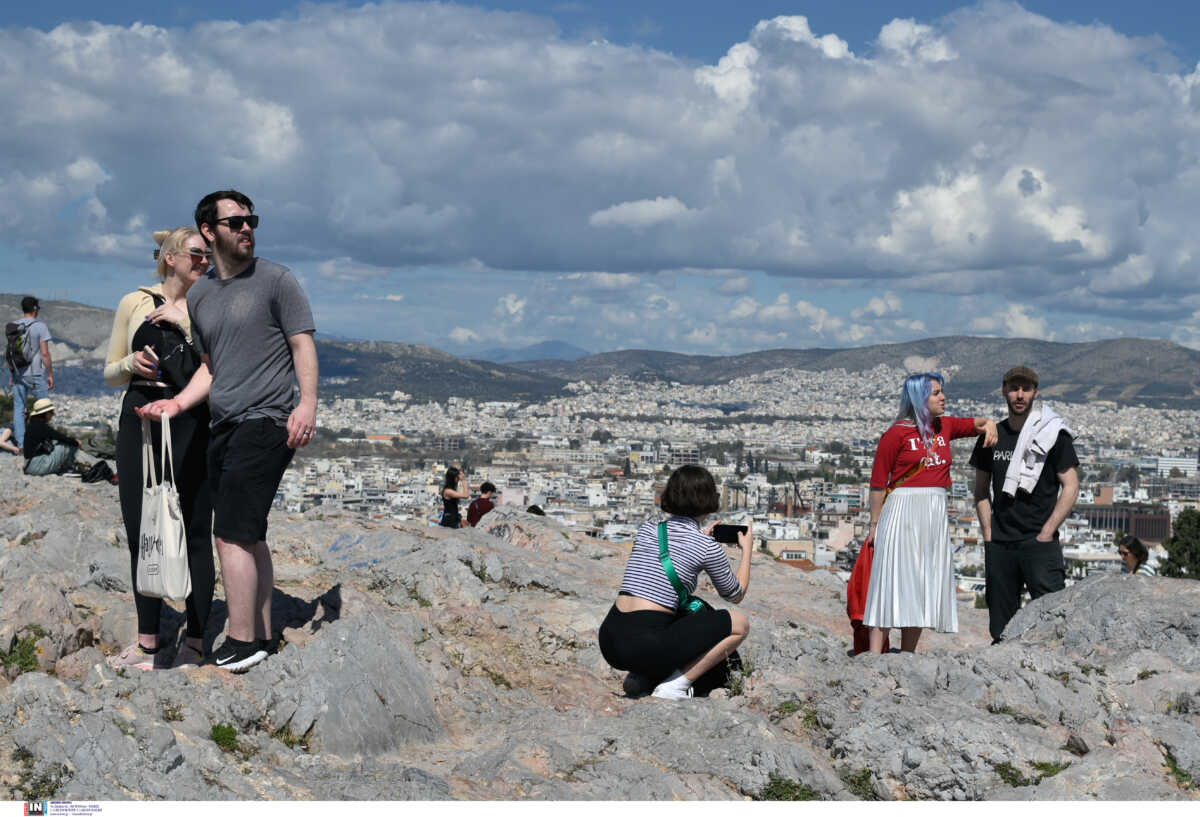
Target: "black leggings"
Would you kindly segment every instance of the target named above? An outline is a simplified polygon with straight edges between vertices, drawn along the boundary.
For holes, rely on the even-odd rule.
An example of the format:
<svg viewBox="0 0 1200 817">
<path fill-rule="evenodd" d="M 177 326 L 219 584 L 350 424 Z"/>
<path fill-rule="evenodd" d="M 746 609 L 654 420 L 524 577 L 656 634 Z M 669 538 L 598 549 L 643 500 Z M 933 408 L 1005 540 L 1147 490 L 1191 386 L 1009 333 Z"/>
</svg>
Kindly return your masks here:
<svg viewBox="0 0 1200 817">
<path fill-rule="evenodd" d="M 732 631 L 732 619 L 727 609 L 708 609 L 678 618 L 672 613 L 650 610 L 622 612 L 613 605 L 599 630 L 599 644 L 603 657 L 614 669 L 635 672 L 657 683 L 685 665 L 698 658 L 730 635 Z"/>
<path fill-rule="evenodd" d="M 186 601 L 187 637 L 203 638 L 214 596 L 215 572 L 211 534 L 212 507 L 207 475 L 207 452 L 209 433 L 209 411 L 205 403 L 172 419 L 173 470 L 187 536 L 188 561 L 192 590 Z M 132 584 L 137 612 L 139 634 L 158 635 L 162 600 L 137 593 L 136 582 L 143 484 L 141 420 L 134 410 L 156 400 L 174 396 L 174 392 L 161 388 L 131 385 L 125 395 L 119 422 L 117 446 L 120 503 L 129 546 Z M 151 420 L 157 474 L 161 448 L 161 425 Z"/>
</svg>

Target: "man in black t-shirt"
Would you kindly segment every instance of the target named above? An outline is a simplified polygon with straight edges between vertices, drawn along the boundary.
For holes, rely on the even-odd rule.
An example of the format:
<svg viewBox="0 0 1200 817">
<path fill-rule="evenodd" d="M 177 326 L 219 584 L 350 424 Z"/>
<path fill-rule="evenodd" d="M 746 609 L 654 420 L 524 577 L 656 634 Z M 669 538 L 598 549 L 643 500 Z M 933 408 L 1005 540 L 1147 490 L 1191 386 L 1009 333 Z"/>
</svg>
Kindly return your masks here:
<svg viewBox="0 0 1200 817">
<path fill-rule="evenodd" d="M 1079 492 L 1078 461 L 1072 442 L 1072 433 L 1049 408 L 1033 409 L 1039 382 L 1035 371 L 1025 366 L 1018 366 L 1005 373 L 1002 388 L 1008 407 L 1008 417 L 997 426 L 999 438 L 994 446 L 984 449 L 978 441 L 969 461 L 977 469 L 974 495 L 985 546 L 985 573 L 990 632 L 994 643 L 999 642 L 1006 625 L 1019 609 L 1022 590 L 1027 588 L 1032 599 L 1064 589 L 1065 573 L 1058 528 L 1071 512 Z M 1022 449 L 1034 451 L 1027 458 L 1017 454 L 1018 463 L 1010 469 L 1016 448 L 1028 420 L 1031 424 Z M 1044 457 L 1037 454 L 1040 443 L 1047 446 Z"/>
</svg>

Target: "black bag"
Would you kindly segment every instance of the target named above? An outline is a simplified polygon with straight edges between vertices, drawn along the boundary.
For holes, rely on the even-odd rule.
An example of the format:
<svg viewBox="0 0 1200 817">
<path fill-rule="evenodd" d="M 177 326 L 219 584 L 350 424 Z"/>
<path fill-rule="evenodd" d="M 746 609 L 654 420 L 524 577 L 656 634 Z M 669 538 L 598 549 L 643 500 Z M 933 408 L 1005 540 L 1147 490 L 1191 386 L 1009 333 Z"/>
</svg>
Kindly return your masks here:
<svg viewBox="0 0 1200 817">
<path fill-rule="evenodd" d="M 200 356 L 181 329 L 174 324 L 164 321 L 156 325 L 146 322 L 137 329 L 132 340 L 132 351 L 136 352 L 148 345 L 153 348 L 159 359 L 160 380 L 178 391 L 184 388 L 201 365 Z M 160 295 L 152 295 L 156 307 L 161 305 L 166 301 Z"/>
<path fill-rule="evenodd" d="M 114 475 L 114 473 L 108 463 L 103 460 L 98 460 L 85 472 L 81 474 L 81 482 L 86 483 L 103 482 L 111 482 Z"/>
</svg>

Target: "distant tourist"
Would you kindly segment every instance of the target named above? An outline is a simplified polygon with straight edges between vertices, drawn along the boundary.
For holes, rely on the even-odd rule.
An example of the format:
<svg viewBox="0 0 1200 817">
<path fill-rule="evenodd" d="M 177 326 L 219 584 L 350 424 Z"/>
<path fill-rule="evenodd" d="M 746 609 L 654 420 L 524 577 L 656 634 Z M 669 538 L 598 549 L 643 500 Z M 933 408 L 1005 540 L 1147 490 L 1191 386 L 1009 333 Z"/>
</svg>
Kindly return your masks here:
<svg viewBox="0 0 1200 817">
<path fill-rule="evenodd" d="M 25 462 L 24 473 L 33 476 L 45 476 L 74 472 L 80 444 L 78 440 L 55 429 L 50 425 L 56 410 L 54 403 L 47 397 L 36 401 L 31 409 L 25 435 L 24 448 Z"/>
<path fill-rule="evenodd" d="M 11 426 L 5 426 L 0 431 L 0 449 L 19 456 L 22 453 L 20 448 L 14 442 L 15 437 Z"/>
<path fill-rule="evenodd" d="M 186 296 L 195 282 L 207 273 L 211 254 L 203 238 L 195 228 L 187 226 L 155 232 L 158 284 L 140 287 L 122 298 L 114 317 L 104 375 L 109 386 L 126 386 L 118 422 L 117 451 L 121 509 L 129 548 L 138 631 L 137 640 L 107 662 L 114 667 L 127 666 L 145 670 L 168 666 L 158 655 L 162 600 L 141 595 L 136 586 L 144 478 L 142 463 L 142 421 L 137 410 L 157 400 L 173 398 L 183 390 L 200 367 L 200 358 L 191 343 L 191 327 Z M 186 600 L 186 627 L 184 640 L 169 666 L 175 668 L 203 663 L 203 642 L 214 594 L 215 572 L 212 542 L 212 506 L 207 477 L 207 456 L 210 416 L 207 402 L 201 401 L 170 419 L 173 454 L 173 474 L 187 535 L 188 564 L 192 591 Z M 150 423 L 157 464 L 161 453 L 161 424 Z"/>
<path fill-rule="evenodd" d="M 737 537 L 742 557 L 735 575 L 723 549 L 703 526 L 706 518 L 719 509 L 720 500 L 712 474 L 698 465 L 684 465 L 671 474 L 663 493 L 660 507 L 671 516 L 661 525 L 649 520 L 639 527 L 618 596 L 599 629 L 599 644 L 603 657 L 613 668 L 631 673 L 625 687 L 653 688 L 653 697 L 681 700 L 693 696 L 693 683 L 725 661 L 749 633 L 748 617 L 740 611 L 705 607 L 682 616 L 680 590 L 688 597 L 695 591 L 701 570 L 707 573 L 720 596 L 735 604 L 742 602 L 748 589 L 753 536 L 752 525 Z"/>
<path fill-rule="evenodd" d="M 26 404 L 30 393 L 37 399 L 47 399 L 55 384 L 51 355 L 49 345 L 52 338 L 47 325 L 38 318 L 40 307 L 38 299 L 32 296 L 24 296 L 21 302 L 23 317 L 13 323 L 13 337 L 6 337 L 6 360 L 9 367 L 13 401 L 13 431 L 17 446 L 24 449 L 26 422 Z"/>
<path fill-rule="evenodd" d="M 1127 540 L 1119 547 L 1118 551 L 1123 563 L 1123 572 L 1139 575 L 1157 576 L 1157 571 L 1154 566 L 1149 563 L 1149 551 L 1139 538 L 1134 537 Z"/>
<path fill-rule="evenodd" d="M 442 488 L 440 494 L 443 504 L 443 509 L 439 522 L 440 526 L 451 528 L 464 527 L 459 508 L 459 500 L 470 498 L 469 488 L 466 483 L 466 474 L 457 467 L 451 466 L 446 471 Z"/>
<path fill-rule="evenodd" d="M 271 610 L 274 579 L 272 556 L 266 540 L 269 513 L 281 480 L 297 449 L 310 443 L 315 431 L 318 400 L 318 361 L 314 339 L 315 325 L 308 299 L 289 269 L 255 255 L 255 231 L 259 223 L 252 201 L 240 191 L 224 190 L 206 195 L 195 208 L 195 225 L 213 252 L 214 268 L 187 292 L 193 339 L 203 362 L 186 388 L 175 397 L 159 400 L 138 411 L 144 416 L 173 418 L 207 399 L 212 418 L 207 471 L 214 510 L 213 526 L 228 608 L 228 635 L 211 657 L 216 666 L 239 673 L 264 660 L 275 647 Z M 292 393 L 299 386 L 298 404 Z"/>
<path fill-rule="evenodd" d="M 483 516 L 496 507 L 493 498 L 496 490 L 494 484 L 486 480 L 480 487 L 480 496 L 470 503 L 468 510 L 467 520 L 470 527 L 475 527 Z"/>
<path fill-rule="evenodd" d="M 996 423 L 989 419 L 945 416 L 944 378 L 939 372 L 909 375 L 901 390 L 897 419 L 879 440 L 870 483 L 871 538 L 875 548 L 862 625 L 870 627 L 869 646 L 872 652 L 882 652 L 887 628 L 901 628 L 901 651 L 914 652 L 924 628 L 950 633 L 958 630 L 954 560 L 949 537 L 946 494 L 951 484 L 952 439 L 981 435 L 980 446 L 991 446 L 996 440 Z"/>
<path fill-rule="evenodd" d="M 546 516 L 545 512 L 538 504 L 533 504 L 526 508 L 526 512 L 535 515 L 542 516 Z"/>
<path fill-rule="evenodd" d="M 1004 628 L 1019 608 L 1022 593 L 1026 588 L 1033 599 L 1065 587 L 1065 569 L 1058 528 L 1071 513 L 1079 492 L 1078 461 L 1072 442 L 1074 435 L 1061 416 L 1047 406 L 1034 406 L 1040 379 L 1030 367 L 1016 366 L 1004 374 L 1002 388 L 1009 414 L 998 426 L 999 440 L 989 454 L 978 444 L 969 461 L 977 469 L 974 494 L 985 547 L 985 575 L 990 631 L 994 643 L 1000 642 Z"/>
</svg>

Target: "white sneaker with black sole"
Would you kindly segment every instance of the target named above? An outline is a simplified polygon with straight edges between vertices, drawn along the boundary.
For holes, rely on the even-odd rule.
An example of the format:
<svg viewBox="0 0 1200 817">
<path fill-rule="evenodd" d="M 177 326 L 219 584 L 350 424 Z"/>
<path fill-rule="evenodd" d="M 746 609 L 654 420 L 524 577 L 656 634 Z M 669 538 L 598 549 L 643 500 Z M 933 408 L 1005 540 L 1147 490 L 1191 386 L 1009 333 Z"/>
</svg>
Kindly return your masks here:
<svg viewBox="0 0 1200 817">
<path fill-rule="evenodd" d="M 235 673 L 243 672 L 266 658 L 268 654 L 258 641 L 246 642 L 227 637 L 220 648 L 212 655 L 212 662 L 219 667 Z"/>
</svg>

